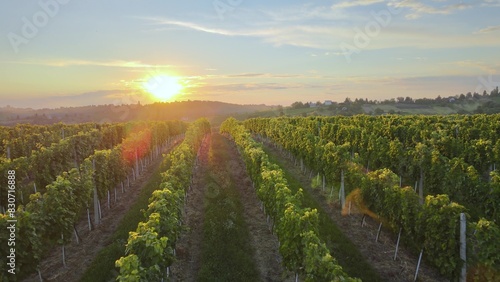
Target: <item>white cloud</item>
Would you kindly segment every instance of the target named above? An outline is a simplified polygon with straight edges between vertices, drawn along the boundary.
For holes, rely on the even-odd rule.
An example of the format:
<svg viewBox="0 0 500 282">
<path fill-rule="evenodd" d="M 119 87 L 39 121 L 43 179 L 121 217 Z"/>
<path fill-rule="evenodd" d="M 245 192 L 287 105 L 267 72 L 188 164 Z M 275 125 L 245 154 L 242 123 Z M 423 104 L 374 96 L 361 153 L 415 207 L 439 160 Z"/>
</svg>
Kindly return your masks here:
<svg viewBox="0 0 500 282">
<path fill-rule="evenodd" d="M 106 61 L 82 60 L 76 59 L 59 59 L 55 60 L 40 60 L 12 61 L 7 63 L 25 64 L 36 65 L 41 65 L 57 67 L 82 66 L 98 66 L 107 67 L 130 68 L 168 68 L 175 67 L 172 65 L 156 65 L 143 63 L 139 61 L 126 61 L 122 60 Z"/>
<path fill-rule="evenodd" d="M 500 64 L 485 63 L 485 62 L 473 60 L 461 60 L 463 61 L 458 61 L 454 62 L 455 65 L 464 68 L 472 69 L 473 71 L 478 70 L 482 72 L 483 73 L 490 73 L 488 74 L 500 72 Z"/>
<path fill-rule="evenodd" d="M 245 9 L 244 17 L 230 22 L 208 21 L 199 18 L 181 21 L 169 18 L 141 18 L 154 26 L 157 30 L 184 29 L 230 37 L 252 37 L 257 38 L 274 46 L 295 46 L 321 50 L 330 52 L 335 55 L 341 55 L 339 46 L 343 42 L 353 45 L 353 40 L 357 33 L 355 29 L 364 30 L 367 24 L 375 20 L 367 13 L 362 17 L 358 14 L 351 14 L 341 9 L 334 10 L 329 7 L 306 4 L 286 7 L 281 10 L 267 11 L 256 9 Z M 483 37 L 472 40 L 470 34 L 450 33 L 449 30 L 437 29 L 428 29 L 425 24 L 421 26 L 415 25 L 407 25 L 400 21 L 392 21 L 389 26 L 382 28 L 379 34 L 370 39 L 370 44 L 364 49 L 378 49 L 403 47 L 426 48 L 470 47 L 481 46 L 495 46 L 500 43 L 499 39 Z M 370 5 L 385 2 L 390 6 L 406 12 L 406 19 L 416 19 L 428 14 L 441 15 L 447 15 L 463 9 L 481 6 L 478 2 L 451 4 L 451 1 L 393 0 L 357 0 L 352 2 L 341 2 L 333 6 L 353 6 Z M 481 33 L 494 30 L 484 29 Z M 493 1 L 485 4 L 492 5 Z"/>
<path fill-rule="evenodd" d="M 498 31 L 500 30 L 500 25 L 496 25 L 498 26 L 489 26 L 485 28 L 479 30 L 475 33 L 488 33 Z"/>
<path fill-rule="evenodd" d="M 356 0 L 352 1 L 346 1 L 342 2 L 332 5 L 332 9 L 341 8 L 347 8 L 359 6 L 367 6 L 379 3 L 385 2 L 385 0 Z"/>
<path fill-rule="evenodd" d="M 453 13 L 457 11 L 468 9 L 473 7 L 478 4 L 468 3 L 460 3 L 448 5 L 433 5 L 425 4 L 424 1 L 418 0 L 403 0 L 399 1 L 388 2 L 388 5 L 399 9 L 404 8 L 411 10 L 406 16 L 407 19 L 418 19 L 424 15 L 429 14 L 448 15 Z M 442 3 L 447 1 L 433 1 L 435 2 Z"/>
</svg>

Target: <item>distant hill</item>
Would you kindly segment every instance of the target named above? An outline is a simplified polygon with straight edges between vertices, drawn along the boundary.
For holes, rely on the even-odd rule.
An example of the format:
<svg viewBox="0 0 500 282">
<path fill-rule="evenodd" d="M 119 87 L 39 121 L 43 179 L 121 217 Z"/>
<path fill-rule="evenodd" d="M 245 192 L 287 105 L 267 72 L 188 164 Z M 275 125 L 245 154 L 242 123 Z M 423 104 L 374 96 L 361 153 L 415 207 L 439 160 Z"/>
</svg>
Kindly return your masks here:
<svg viewBox="0 0 500 282">
<path fill-rule="evenodd" d="M 237 115 L 245 113 L 257 113 L 261 111 L 271 110 L 274 107 L 263 105 L 242 105 L 211 101 L 184 101 L 180 102 L 158 103 L 144 105 L 137 104 L 133 105 L 105 105 L 78 107 L 66 107 L 54 109 L 25 109 L 10 107 L 9 106 L 0 108 L 0 125 L 14 125 L 18 123 L 45 124 L 49 124 L 61 122 L 68 123 L 95 122 L 123 122 L 135 120 L 161 120 L 180 119 L 188 121 L 194 120 L 200 117 L 207 117 L 212 121 L 217 123 L 232 115 Z"/>
<path fill-rule="evenodd" d="M 158 103 L 143 105 L 139 104 L 129 105 L 96 105 L 80 107 L 65 107 L 54 109 L 24 109 L 7 106 L 0 109 L 0 125 L 14 125 L 18 123 L 43 124 L 49 124 L 61 122 L 68 123 L 97 122 L 123 122 L 137 120 L 169 120 L 176 119 L 191 121 L 201 117 L 206 117 L 216 126 L 230 116 L 241 120 L 254 117 L 299 116 L 324 115 L 349 115 L 365 114 L 369 115 L 398 114 L 404 115 L 411 114 L 476 114 L 483 113 L 487 114 L 500 113 L 500 94 L 498 86 L 489 93 L 485 91 L 481 94 L 468 92 L 469 93 L 446 97 L 426 98 L 414 99 L 410 97 L 401 97 L 382 101 L 363 99 L 352 100 L 347 97 L 344 102 L 327 101 L 323 102 L 294 102 L 290 107 L 258 105 L 242 105 L 213 101 L 189 101 Z"/>
<path fill-rule="evenodd" d="M 374 115 L 390 114 L 409 115 L 413 114 L 434 115 L 465 114 L 491 114 L 500 113 L 500 93 L 497 86 L 488 94 L 485 90 L 482 94 L 469 92 L 466 94 L 462 94 L 448 97 L 424 98 L 414 99 L 410 97 L 400 97 L 382 101 L 363 99 L 357 99 L 353 100 L 346 98 L 344 102 L 323 101 L 325 102 L 295 102 L 289 107 L 283 107 L 279 106 L 271 110 L 254 113 L 246 113 L 240 114 L 235 118 L 244 119 L 254 117 L 295 116 L 314 116 L 318 115 L 323 116 L 342 115 L 349 116 L 361 114 Z"/>
</svg>

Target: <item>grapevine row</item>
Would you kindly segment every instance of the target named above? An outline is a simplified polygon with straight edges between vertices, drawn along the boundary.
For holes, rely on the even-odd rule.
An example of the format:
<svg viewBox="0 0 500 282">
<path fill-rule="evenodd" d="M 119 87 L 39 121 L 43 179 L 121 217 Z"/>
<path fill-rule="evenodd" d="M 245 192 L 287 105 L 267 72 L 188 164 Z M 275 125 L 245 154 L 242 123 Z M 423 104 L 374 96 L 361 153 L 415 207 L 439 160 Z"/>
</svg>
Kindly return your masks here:
<svg viewBox="0 0 500 282">
<path fill-rule="evenodd" d="M 95 150 L 99 150 L 110 149 L 122 142 L 124 138 L 146 126 L 146 123 L 120 123 L 104 126 L 101 130 L 93 129 L 87 132 L 81 132 L 61 140 L 57 143 L 52 144 L 50 147 L 42 147 L 36 151 L 28 158 L 22 157 L 11 160 L 4 160 L 4 162 L 0 162 L 0 174 L 6 175 L 7 170 L 15 170 L 17 175 L 18 183 L 16 192 L 17 192 L 18 203 L 27 204 L 29 201 L 29 195 L 38 191 L 44 193 L 47 185 L 54 181 L 57 175 L 72 168 L 78 168 L 83 160 L 94 153 Z M 162 125 L 156 125 L 154 130 L 162 132 L 168 135 L 176 135 L 180 133 L 183 128 L 182 122 L 172 121 Z M 6 187 L 0 188 L 0 211 L 5 207 L 6 201 Z M 158 143 L 155 139 L 153 145 Z"/>
<path fill-rule="evenodd" d="M 94 207 L 100 206 L 99 201 L 105 193 L 128 177 L 125 170 L 131 170 L 134 163 L 126 158 L 130 151 L 143 152 L 136 157 L 144 157 L 151 152 L 158 144 L 152 144 L 151 139 L 160 142 L 165 142 L 169 135 L 167 123 L 150 123 L 150 126 L 137 133 L 133 133 L 120 144 L 116 146 L 111 150 L 97 151 L 92 155 L 83 160 L 78 168 L 73 168 L 57 176 L 56 180 L 47 186 L 44 194 L 38 192 L 30 196 L 30 201 L 26 206 L 20 205 L 16 211 L 8 209 L 6 214 L 0 215 L 0 225 L 4 230 L 8 225 L 7 219 L 15 217 L 17 221 L 17 237 L 23 239 L 16 242 L 15 248 L 16 258 L 16 272 L 26 274 L 37 270 L 43 254 L 53 246 L 58 245 L 63 246 L 63 263 L 65 263 L 64 256 L 64 245 L 70 242 L 73 233 L 78 237 L 74 225 L 87 209 L 88 217 L 92 195 L 94 195 Z M 0 255 L 5 258 L 9 252 L 7 248 L 7 233 L 0 233 Z M 99 208 L 94 214 L 97 224 L 101 213 Z M 6 265 L 2 264 L 0 268 L 2 275 L 6 273 L 5 269 Z M 7 281 L 8 277 L 2 277 Z"/>
<path fill-rule="evenodd" d="M 475 220 L 484 217 L 498 222 L 500 218 L 500 191 L 498 183 L 500 175 L 495 169 L 500 159 L 500 115 L 477 115 L 473 116 L 391 116 L 373 117 L 367 116 L 343 117 L 285 118 L 272 120 L 254 119 L 246 121 L 245 125 L 255 132 L 259 132 L 277 142 L 305 162 L 314 170 L 323 173 L 321 165 L 314 157 L 326 146 L 342 146 L 345 153 L 345 157 L 363 165 L 367 171 L 388 168 L 399 175 L 401 186 L 408 185 L 412 187 L 417 180 L 421 199 L 425 195 L 448 194 L 452 200 L 464 205 Z M 303 141 L 299 146 L 293 147 L 289 135 L 299 138 Z"/>
<path fill-rule="evenodd" d="M 266 213 L 272 218 L 280 244 L 279 250 L 283 258 L 283 264 L 289 270 L 306 277 L 306 281 L 360 281 L 348 276 L 330 253 L 325 244 L 318 236 L 319 221 L 317 209 L 303 208 L 301 204 L 302 190 L 293 195 L 289 188 L 283 172 L 278 165 L 271 163 L 260 145 L 251 138 L 249 132 L 234 119 L 230 118 L 222 123 L 220 129 L 221 133 L 228 134 L 238 146 L 245 160 L 247 168 L 256 188 L 257 195 L 263 203 Z"/>
<path fill-rule="evenodd" d="M 452 202 L 447 195 L 427 196 L 425 199 L 416 195 L 412 188 L 401 188 L 401 179 L 389 169 L 383 168 L 366 174 L 366 170 L 359 162 L 360 158 L 354 155 L 352 149 L 353 143 L 345 142 L 339 145 L 315 135 L 305 127 L 293 124 L 308 124 L 309 119 L 300 120 L 296 119 L 254 119 L 246 122 L 246 126 L 254 132 L 270 138 L 290 152 L 297 156 L 314 170 L 324 175 L 328 183 L 343 183 L 344 175 L 348 188 L 348 192 L 353 192 L 357 188 L 361 188 L 361 204 L 366 203 L 370 209 L 389 222 L 395 230 L 402 229 L 410 245 L 416 248 L 422 248 L 428 260 L 438 267 L 441 272 L 449 277 L 456 276 L 459 269 L 462 264 L 459 253 L 459 241 L 457 228 L 460 213 L 465 211 L 464 207 Z M 498 226 L 493 222 L 482 218 L 469 225 L 470 235 L 468 239 L 469 253 L 475 254 L 475 260 L 468 261 L 469 264 L 480 264 L 492 273 L 498 271 L 500 262 L 500 234 Z M 375 151 L 380 155 L 380 159 L 393 160 L 390 150 Z M 466 182 L 463 178 L 466 173 L 456 172 L 453 177 Z M 426 165 L 416 163 L 420 168 Z M 447 175 L 443 178 L 452 178 Z"/>
<path fill-rule="evenodd" d="M 0 158 L 14 159 L 21 157 L 29 157 L 33 152 L 42 147 L 48 147 L 52 145 L 52 143 L 57 143 L 63 139 L 79 133 L 80 132 L 87 132 L 93 129 L 97 129 L 101 130 L 110 125 L 108 124 L 99 125 L 94 123 L 84 123 L 72 125 L 60 123 L 52 125 L 42 125 L 20 124 L 12 127 L 0 126 Z"/>
<path fill-rule="evenodd" d="M 73 167 L 78 168 L 81 162 L 93 153 L 95 149 L 111 148 L 122 141 L 125 136 L 124 124 L 117 124 L 106 127 L 101 131 L 93 129 L 87 132 L 82 132 L 63 139 L 56 143 L 51 144 L 49 147 L 42 147 L 35 151 L 28 157 L 21 157 L 11 160 L 4 159 L 0 164 L 0 174 L 5 175 L 7 170 L 15 170 L 17 175 L 18 182 L 17 189 L 17 195 L 20 203 L 27 204 L 30 193 L 38 191 L 45 192 L 45 187 L 55 180 L 56 176 Z M 5 196 L 6 191 L 3 187 L 0 191 L 0 206 L 5 208 Z"/>
<path fill-rule="evenodd" d="M 166 157 L 166 164 L 168 168 L 162 175 L 162 182 L 159 190 L 155 191 L 149 201 L 148 209 L 144 213 L 146 221 L 139 223 L 136 232 L 130 232 L 126 247 L 126 255 L 115 262 L 120 271 L 117 281 L 161 281 L 168 276 L 168 268 L 173 262 L 176 242 L 181 230 L 181 222 L 182 212 L 186 195 L 191 183 L 191 175 L 203 137 L 210 132 L 210 123 L 205 119 L 200 119 L 193 123 L 187 130 L 184 141 Z"/>
</svg>

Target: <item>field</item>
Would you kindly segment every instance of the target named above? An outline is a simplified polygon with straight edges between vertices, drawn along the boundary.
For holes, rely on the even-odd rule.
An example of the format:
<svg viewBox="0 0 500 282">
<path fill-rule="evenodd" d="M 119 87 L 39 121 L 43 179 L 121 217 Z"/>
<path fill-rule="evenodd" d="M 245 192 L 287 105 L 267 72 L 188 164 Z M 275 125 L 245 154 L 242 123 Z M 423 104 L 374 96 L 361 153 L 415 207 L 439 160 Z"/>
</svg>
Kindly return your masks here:
<svg viewBox="0 0 500 282">
<path fill-rule="evenodd" d="M 394 116 L 358 116 L 253 118 L 239 121 L 231 117 L 216 125 L 203 118 L 191 123 L 176 121 L 151 121 L 103 124 L 94 123 L 41 125 L 21 125 L 0 128 L 0 169 L 7 184 L 0 189 L 0 229 L 7 230 L 14 224 L 14 232 L 0 232 L 1 281 L 362 281 L 500 281 L 500 174 L 497 169 L 500 158 L 500 115 Z"/>
</svg>

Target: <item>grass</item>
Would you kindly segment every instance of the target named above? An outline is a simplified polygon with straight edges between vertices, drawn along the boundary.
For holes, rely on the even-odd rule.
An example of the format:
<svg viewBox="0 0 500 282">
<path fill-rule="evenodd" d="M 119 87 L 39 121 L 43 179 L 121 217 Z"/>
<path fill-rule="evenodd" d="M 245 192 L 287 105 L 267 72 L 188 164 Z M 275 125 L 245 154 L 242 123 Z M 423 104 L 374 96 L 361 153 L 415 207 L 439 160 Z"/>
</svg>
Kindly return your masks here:
<svg viewBox="0 0 500 282">
<path fill-rule="evenodd" d="M 125 246 L 130 231 L 135 231 L 139 222 L 144 220 L 142 209 L 146 209 L 153 191 L 157 190 L 161 182 L 160 167 L 153 174 L 141 191 L 136 201 L 127 212 L 119 224 L 109 241 L 112 243 L 99 251 L 99 252 L 83 275 L 81 281 L 87 281 L 91 282 L 102 281 L 108 281 L 114 278 L 118 273 L 115 267 L 115 261 L 125 255 Z"/>
<path fill-rule="evenodd" d="M 338 227 L 324 210 L 311 195 L 310 189 L 304 189 L 303 206 L 313 208 L 318 210 L 319 218 L 319 236 L 326 244 L 332 255 L 350 276 L 361 278 L 364 281 L 383 281 L 378 274 L 364 258 L 355 245 L 351 242 L 347 236 L 342 233 Z M 290 172 L 289 167 L 275 152 L 264 146 L 265 152 L 269 155 L 269 159 L 280 166 L 283 170 L 290 188 L 293 192 L 297 192 L 299 188 L 309 187 L 309 185 L 305 185 L 300 182 L 297 177 Z"/>
<path fill-rule="evenodd" d="M 202 265 L 196 281 L 258 281 L 259 275 L 253 257 L 254 251 L 250 243 L 250 235 L 243 216 L 244 212 L 234 180 L 229 176 L 228 172 L 231 168 L 227 166 L 229 158 L 228 153 L 228 140 L 217 134 L 212 137 L 212 145 L 210 149 L 210 169 L 205 176 L 206 188 L 203 231 L 202 256 Z"/>
</svg>

